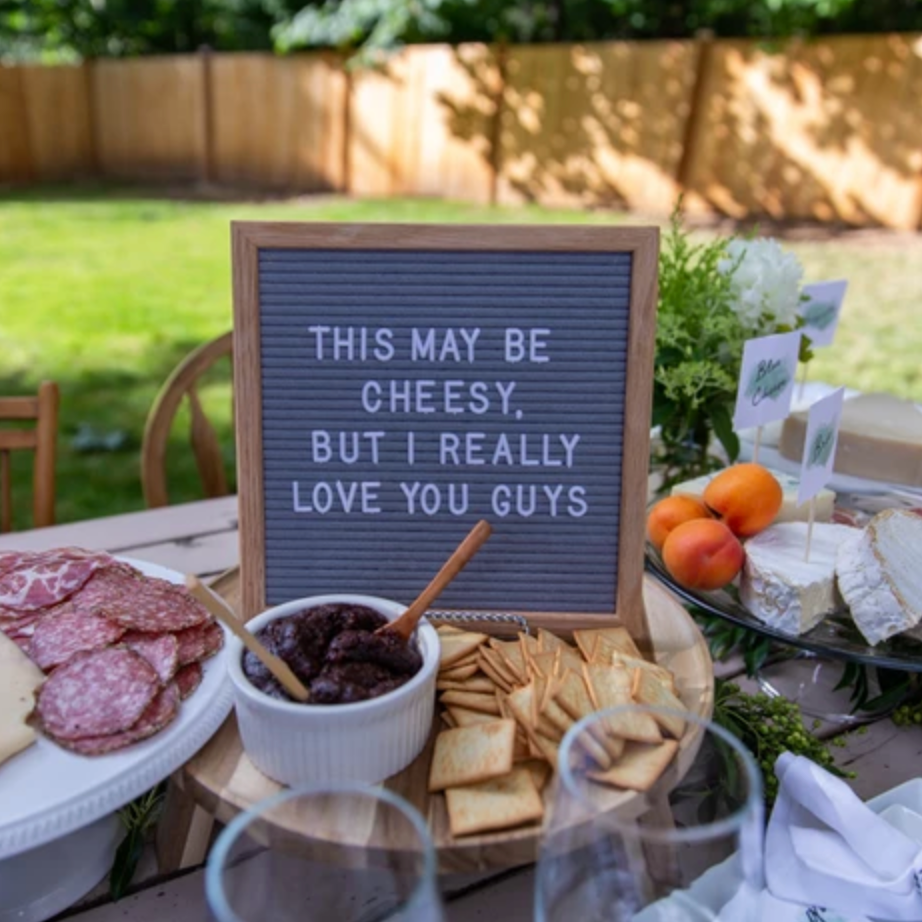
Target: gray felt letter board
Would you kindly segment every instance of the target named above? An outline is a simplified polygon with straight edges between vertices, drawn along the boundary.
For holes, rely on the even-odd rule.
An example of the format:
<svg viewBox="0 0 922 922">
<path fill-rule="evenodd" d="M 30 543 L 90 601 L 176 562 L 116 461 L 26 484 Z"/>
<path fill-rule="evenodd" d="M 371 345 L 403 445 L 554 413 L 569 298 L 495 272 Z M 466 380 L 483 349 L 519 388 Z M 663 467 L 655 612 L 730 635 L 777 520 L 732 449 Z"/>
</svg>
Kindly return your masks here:
<svg viewBox="0 0 922 922">
<path fill-rule="evenodd" d="M 610 613 L 639 592 L 649 427 L 657 231 L 618 228 L 235 224 L 234 231 L 236 394 L 245 607 L 255 608 L 317 593 L 351 590 L 411 602 L 478 518 L 486 518 L 494 535 L 437 602 L 440 608 L 483 611 Z"/>
</svg>

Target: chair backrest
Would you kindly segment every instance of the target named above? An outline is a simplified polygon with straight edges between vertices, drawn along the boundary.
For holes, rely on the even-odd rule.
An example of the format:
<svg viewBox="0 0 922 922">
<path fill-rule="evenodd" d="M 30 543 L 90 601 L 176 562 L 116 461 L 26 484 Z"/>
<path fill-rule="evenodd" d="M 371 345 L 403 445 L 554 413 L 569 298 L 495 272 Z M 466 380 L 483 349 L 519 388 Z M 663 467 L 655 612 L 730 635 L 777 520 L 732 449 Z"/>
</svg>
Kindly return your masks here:
<svg viewBox="0 0 922 922">
<path fill-rule="evenodd" d="M 33 527 L 43 527 L 55 524 L 55 475 L 59 398 L 59 390 L 56 382 L 46 381 L 40 385 L 37 396 L 0 397 L 0 422 L 12 421 L 15 426 L 0 425 L 0 533 L 12 530 L 12 451 L 23 450 L 34 452 L 33 465 Z M 19 422 L 34 421 L 34 425 L 20 427 Z"/>
<path fill-rule="evenodd" d="M 202 376 L 224 357 L 232 357 L 233 337 L 229 332 L 196 348 L 184 358 L 168 377 L 152 405 L 146 422 L 141 455 L 141 476 L 145 502 L 150 507 L 162 507 L 169 503 L 166 463 L 167 447 L 174 418 L 184 398 L 188 400 L 190 412 L 190 442 L 205 495 L 211 497 L 227 495 L 229 491 L 220 445 L 215 429 L 206 416 L 197 392 L 197 385 Z"/>
</svg>

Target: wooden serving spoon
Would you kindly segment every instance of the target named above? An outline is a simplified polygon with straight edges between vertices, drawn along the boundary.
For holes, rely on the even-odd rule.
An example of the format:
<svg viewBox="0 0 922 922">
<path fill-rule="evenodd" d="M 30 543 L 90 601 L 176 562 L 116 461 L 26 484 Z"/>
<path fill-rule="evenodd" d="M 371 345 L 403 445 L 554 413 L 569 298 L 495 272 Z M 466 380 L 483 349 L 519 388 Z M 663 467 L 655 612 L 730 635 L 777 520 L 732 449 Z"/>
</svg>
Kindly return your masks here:
<svg viewBox="0 0 922 922">
<path fill-rule="evenodd" d="M 406 643 L 413 634 L 421 617 L 432 603 L 473 557 L 493 531 L 486 520 L 481 520 L 476 523 L 463 541 L 452 554 L 429 584 L 406 610 L 395 620 L 377 630 L 376 634 L 387 632 L 398 634 Z"/>
<path fill-rule="evenodd" d="M 240 621 L 227 603 L 204 585 L 195 575 L 189 574 L 186 578 L 186 585 L 191 595 L 204 605 L 213 616 L 232 631 L 244 644 L 266 667 L 282 685 L 291 697 L 303 703 L 309 702 L 310 692 L 282 659 L 269 651 Z"/>
</svg>

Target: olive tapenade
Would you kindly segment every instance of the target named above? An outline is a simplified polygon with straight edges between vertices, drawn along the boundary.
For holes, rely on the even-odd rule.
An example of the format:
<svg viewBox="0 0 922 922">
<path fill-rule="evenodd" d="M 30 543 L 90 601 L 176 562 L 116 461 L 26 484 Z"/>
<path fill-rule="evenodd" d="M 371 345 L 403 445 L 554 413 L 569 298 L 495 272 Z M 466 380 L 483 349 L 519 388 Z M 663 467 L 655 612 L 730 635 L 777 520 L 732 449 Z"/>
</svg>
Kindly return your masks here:
<svg viewBox="0 0 922 922">
<path fill-rule="evenodd" d="M 255 634 L 266 648 L 284 660 L 301 681 L 310 689 L 310 704 L 336 704 L 357 702 L 381 696 L 401 686 L 422 668 L 422 657 L 414 643 L 407 644 L 398 636 L 387 632 L 380 634 L 373 633 L 387 623 L 387 618 L 367 606 L 345 603 L 334 603 L 314 607 L 271 621 Z M 246 651 L 243 657 L 243 671 L 253 685 L 270 696 L 284 700 L 292 700 L 283 687 L 253 653 Z"/>
</svg>

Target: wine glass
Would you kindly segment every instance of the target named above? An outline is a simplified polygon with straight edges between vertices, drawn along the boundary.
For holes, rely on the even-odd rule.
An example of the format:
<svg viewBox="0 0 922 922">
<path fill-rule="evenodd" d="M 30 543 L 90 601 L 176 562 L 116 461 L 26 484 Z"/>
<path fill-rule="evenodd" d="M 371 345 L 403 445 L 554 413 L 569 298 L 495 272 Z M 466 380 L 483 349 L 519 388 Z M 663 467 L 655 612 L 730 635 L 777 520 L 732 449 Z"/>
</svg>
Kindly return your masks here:
<svg viewBox="0 0 922 922">
<path fill-rule="evenodd" d="M 437 886 L 436 855 L 428 830 L 420 814 L 400 797 L 380 787 L 346 783 L 302 786 L 284 791 L 257 804 L 234 819 L 219 836 L 207 862 L 205 896 L 217 922 L 328 922 L 335 919 L 339 922 L 442 922 L 443 910 Z"/>
<path fill-rule="evenodd" d="M 572 727 L 561 742 L 557 778 L 541 848 L 536 879 L 536 919 L 540 922 L 630 922 L 706 922 L 747 922 L 759 916 L 758 904 L 763 886 L 762 845 L 764 826 L 761 776 L 752 755 L 735 737 L 717 725 L 684 712 L 640 705 L 628 705 L 594 713 Z M 653 783 L 640 772 L 634 784 L 650 786 L 644 792 L 619 788 L 597 780 L 600 769 L 593 757 L 615 720 L 623 725 L 626 714 L 657 722 L 681 720 L 686 727 L 679 743 L 667 743 L 664 753 L 672 753 L 664 770 Z M 651 744 L 627 743 L 626 754 Z"/>
</svg>

